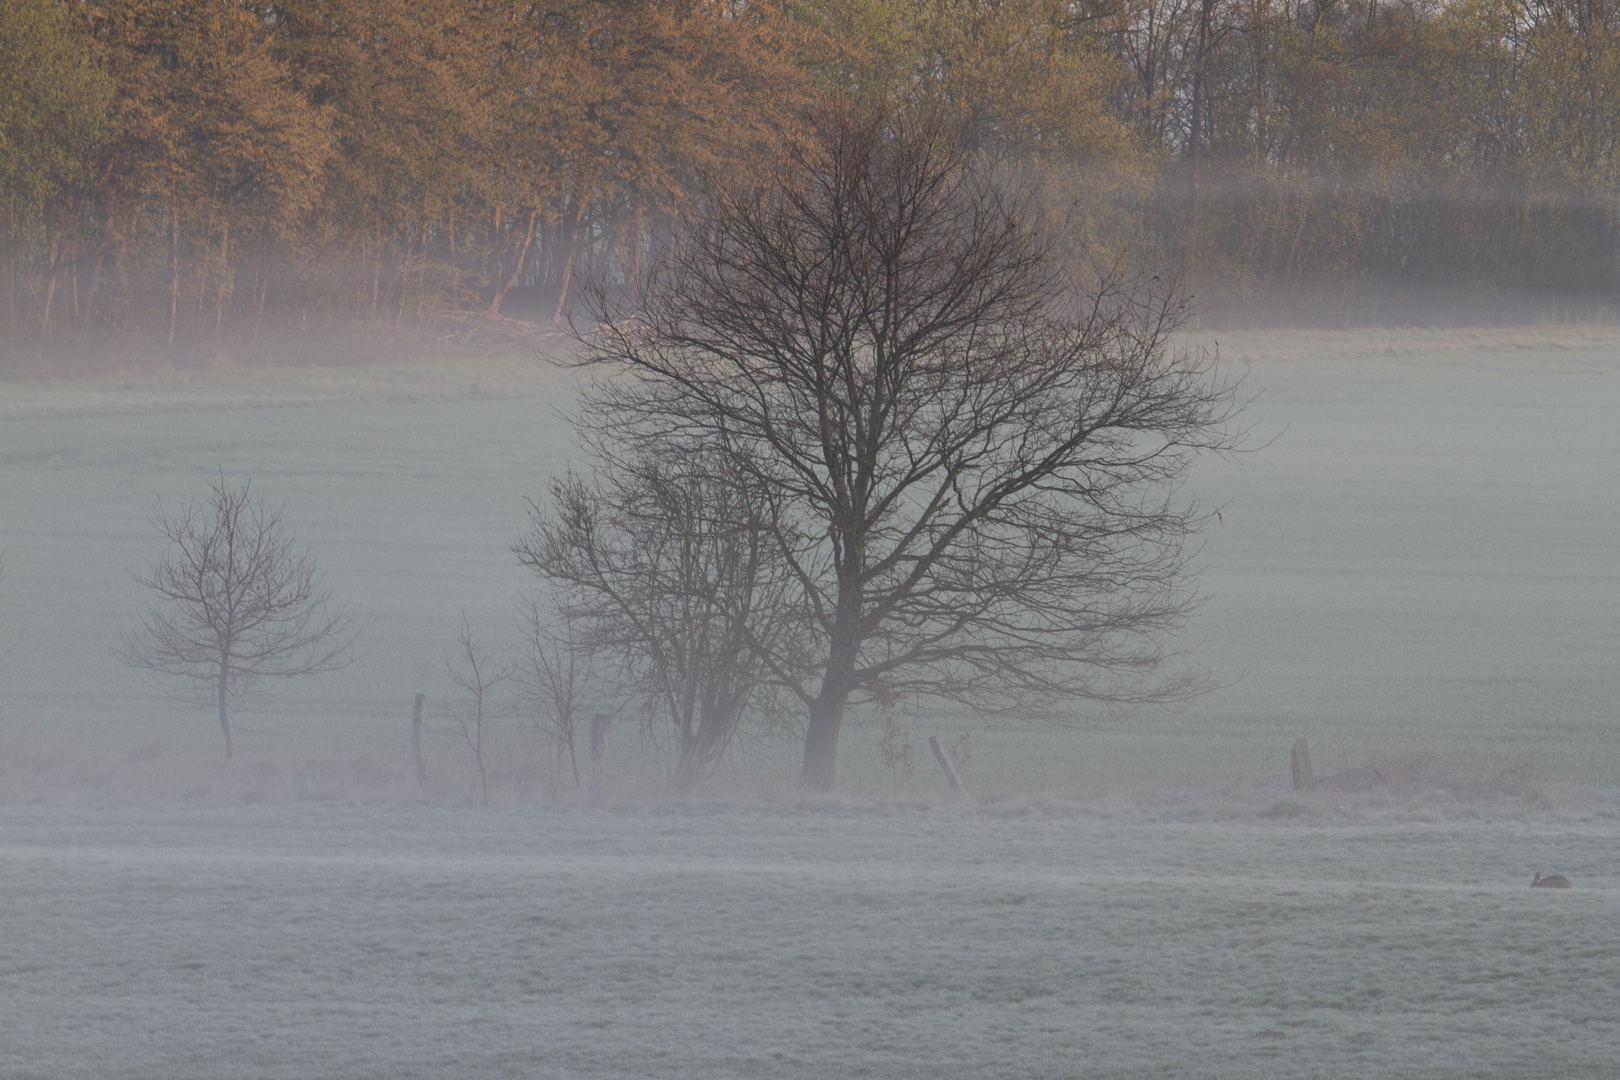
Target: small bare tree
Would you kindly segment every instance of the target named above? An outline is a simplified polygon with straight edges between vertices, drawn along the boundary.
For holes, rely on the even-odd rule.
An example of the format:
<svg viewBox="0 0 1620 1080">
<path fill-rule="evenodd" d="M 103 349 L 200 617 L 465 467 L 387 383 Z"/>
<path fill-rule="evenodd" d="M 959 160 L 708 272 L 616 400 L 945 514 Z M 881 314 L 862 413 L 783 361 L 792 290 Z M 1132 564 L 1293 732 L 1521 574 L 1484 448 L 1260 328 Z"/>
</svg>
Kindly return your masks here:
<svg viewBox="0 0 1620 1080">
<path fill-rule="evenodd" d="M 353 645 L 363 627 L 351 612 L 331 610 L 315 561 L 284 525 L 281 509 L 269 510 L 249 480 L 234 486 L 221 475 L 209 483 L 209 492 L 202 507 L 189 500 L 176 515 L 159 505 L 152 522 L 169 542 L 169 549 L 145 570 L 131 570 L 133 579 L 157 595 L 142 614 L 140 630 L 126 635 L 114 650 L 127 663 L 158 675 L 207 687 L 224 737 L 226 761 L 232 758 L 231 704 L 264 678 L 288 678 L 341 669 L 354 661 Z"/>
<path fill-rule="evenodd" d="M 584 710 L 582 701 L 595 678 L 591 651 L 581 642 L 577 617 L 565 608 L 547 611 L 550 606 L 538 593 L 530 593 L 519 601 L 518 623 L 529 647 L 522 679 L 537 729 L 554 747 L 553 796 L 561 788 L 563 757 L 568 759 L 575 788 L 581 785 L 576 752 L 576 737 Z"/>
<path fill-rule="evenodd" d="M 736 737 L 746 711 L 767 712 L 771 672 L 764 660 L 766 647 L 785 655 L 796 621 L 781 618 L 792 584 L 772 541 L 765 507 L 717 455 L 690 454 L 666 460 L 645 455 L 624 462 L 600 461 L 593 483 L 572 474 L 553 483 L 548 503 L 531 505 L 531 531 L 513 547 L 521 562 L 552 582 L 582 633 L 583 644 L 614 660 L 613 678 L 621 693 L 637 702 L 652 722 L 672 735 L 671 789 L 684 793 L 711 775 Z"/>
<path fill-rule="evenodd" d="M 488 724 L 499 715 L 494 691 L 514 676 L 511 670 L 499 664 L 494 655 L 482 647 L 472 636 L 468 622 L 463 615 L 463 626 L 457 637 L 457 645 L 453 656 L 446 656 L 446 667 L 452 679 L 468 695 L 465 703 L 452 708 L 449 715 L 455 726 L 454 732 L 472 753 L 480 778 L 481 804 L 488 804 L 488 771 L 486 759 Z"/>
</svg>

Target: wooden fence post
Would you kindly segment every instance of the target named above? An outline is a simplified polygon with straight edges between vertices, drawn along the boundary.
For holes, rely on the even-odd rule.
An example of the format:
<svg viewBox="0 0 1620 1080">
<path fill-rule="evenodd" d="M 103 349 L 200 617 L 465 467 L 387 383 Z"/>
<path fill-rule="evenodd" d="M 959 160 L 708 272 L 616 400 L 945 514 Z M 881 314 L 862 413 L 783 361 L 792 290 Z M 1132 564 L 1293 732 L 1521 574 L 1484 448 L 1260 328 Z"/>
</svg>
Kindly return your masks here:
<svg viewBox="0 0 1620 1080">
<path fill-rule="evenodd" d="M 1291 753 L 1291 761 L 1293 790 L 1301 790 L 1309 788 L 1313 782 L 1313 776 L 1307 741 L 1304 737 L 1299 737 L 1294 744 Z"/>
<path fill-rule="evenodd" d="M 956 771 L 943 748 L 937 735 L 929 738 L 930 749 L 942 768 L 954 794 L 965 794 L 965 791 Z"/>
<path fill-rule="evenodd" d="M 593 716 L 591 728 L 591 775 L 589 791 L 589 799 L 594 806 L 602 801 L 605 767 L 605 741 L 611 722 L 611 715 L 606 713 L 598 713 Z"/>
<path fill-rule="evenodd" d="M 415 697 L 413 712 L 411 737 L 418 787 L 424 787 L 427 779 L 425 764 L 422 748 L 423 718 L 425 694 L 419 692 Z"/>
</svg>

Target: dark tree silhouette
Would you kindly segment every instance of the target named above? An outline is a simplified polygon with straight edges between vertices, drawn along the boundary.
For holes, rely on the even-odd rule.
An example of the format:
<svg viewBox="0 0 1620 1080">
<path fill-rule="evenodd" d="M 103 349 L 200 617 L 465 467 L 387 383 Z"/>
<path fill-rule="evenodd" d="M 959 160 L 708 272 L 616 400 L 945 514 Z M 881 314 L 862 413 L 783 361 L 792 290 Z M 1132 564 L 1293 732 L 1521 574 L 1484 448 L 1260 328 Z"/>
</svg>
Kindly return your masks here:
<svg viewBox="0 0 1620 1080">
<path fill-rule="evenodd" d="M 615 463 L 602 461 L 592 483 L 573 473 L 553 483 L 547 503 L 531 505 L 531 530 L 513 547 L 521 562 L 549 580 L 578 644 L 613 661 L 597 667 L 598 680 L 642 707 L 651 720 L 672 734 L 671 789 L 684 793 L 711 775 L 727 754 L 749 706 L 769 714 L 766 689 L 773 680 L 760 643 L 782 655 L 792 623 L 781 618 L 789 582 L 770 531 L 767 508 L 743 477 L 727 470 L 725 459 L 712 455 L 680 455 Z"/>
<path fill-rule="evenodd" d="M 761 510 L 777 555 L 798 587 L 779 617 L 800 620 L 818 659 L 807 669 L 756 641 L 776 678 L 808 711 L 801 784 L 830 790 L 845 705 L 881 681 L 891 692 L 933 695 L 988 710 L 1022 710 L 1060 719 L 1078 698 L 1116 702 L 1175 699 L 1194 691 L 1190 680 L 1154 672 L 1166 654 L 1165 636 L 1190 608 L 1184 542 L 1202 517 L 1174 493 L 1195 453 L 1232 447 L 1233 394 L 1205 358 L 1174 345 L 1182 303 L 1164 282 L 1068 273 L 1028 188 L 976 159 L 962 127 L 913 114 L 873 114 L 835 103 L 824 108 L 774 172 L 712 184 L 706 200 L 629 297 L 599 287 L 592 299 L 596 327 L 581 362 L 617 368 L 588 395 L 581 423 L 599 456 L 685 460 L 716 453 Z"/>
<path fill-rule="evenodd" d="M 159 507 L 152 521 L 170 544 L 166 553 L 143 571 L 131 571 L 134 579 L 157 595 L 142 614 L 139 631 L 126 635 L 115 651 L 129 664 L 167 677 L 208 687 L 224 737 L 226 761 L 233 756 L 229 706 L 262 678 L 287 678 L 343 668 L 354 661 L 353 646 L 362 627 L 350 612 L 331 612 L 314 559 L 284 526 L 281 510 L 268 510 L 250 481 L 231 486 L 222 475 L 211 482 L 204 506 L 188 501 L 177 515 Z"/>
<path fill-rule="evenodd" d="M 564 757 L 568 760 L 575 789 L 581 786 L 576 749 L 577 736 L 586 714 L 584 704 L 588 694 L 600 693 L 593 650 L 585 641 L 573 612 L 552 602 L 558 597 L 532 593 L 517 600 L 517 624 L 528 650 L 518 674 L 537 731 L 552 744 L 554 755 L 551 789 L 554 798 L 561 788 Z"/>
<path fill-rule="evenodd" d="M 472 636 L 469 624 L 464 614 L 455 652 L 445 658 L 446 669 L 451 678 L 466 695 L 463 701 L 450 710 L 450 718 L 455 725 L 454 733 L 468 749 L 480 774 L 480 804 L 488 804 L 489 723 L 498 718 L 500 711 L 494 694 L 500 685 L 514 677 L 513 671 L 502 664 Z"/>
</svg>

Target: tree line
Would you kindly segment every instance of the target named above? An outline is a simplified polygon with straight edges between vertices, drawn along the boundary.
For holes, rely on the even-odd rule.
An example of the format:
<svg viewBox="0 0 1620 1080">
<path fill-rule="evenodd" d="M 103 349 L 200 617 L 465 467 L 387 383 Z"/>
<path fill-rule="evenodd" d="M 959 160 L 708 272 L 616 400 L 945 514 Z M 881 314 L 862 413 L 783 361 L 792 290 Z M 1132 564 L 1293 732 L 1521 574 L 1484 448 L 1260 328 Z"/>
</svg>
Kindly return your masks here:
<svg viewBox="0 0 1620 1080">
<path fill-rule="evenodd" d="M 976 152 L 1039 174 L 1073 256 L 1130 266 L 1182 266 L 1211 317 L 1317 322 L 1409 317 L 1420 300 L 1545 315 L 1555 305 L 1606 306 L 1616 287 L 1616 147 L 1620 132 L 1620 13 L 1602 0 L 686 0 L 121 0 L 0 0 L 1 374 L 24 374 L 160 362 L 193 365 L 396 355 L 403 348 L 512 348 L 567 315 L 582 277 L 633 287 L 653 246 L 693 209 L 704 179 L 776 157 L 811 103 L 824 95 L 948 108 L 971 128 Z"/>
<path fill-rule="evenodd" d="M 5 193 L 4 362 L 11 371 L 45 371 L 89 351 L 102 363 L 157 353 L 180 363 L 398 353 L 399 341 L 426 334 L 478 347 L 526 332 L 510 311 L 546 321 L 565 305 L 577 270 L 633 275 L 648 230 L 683 209 L 692 177 L 759 150 L 809 93 L 817 36 L 764 6 L 731 12 L 706 3 L 494 2 L 463 0 L 124 1 L 98 4 L 5 0 L 0 5 L 1 182 Z"/>
</svg>

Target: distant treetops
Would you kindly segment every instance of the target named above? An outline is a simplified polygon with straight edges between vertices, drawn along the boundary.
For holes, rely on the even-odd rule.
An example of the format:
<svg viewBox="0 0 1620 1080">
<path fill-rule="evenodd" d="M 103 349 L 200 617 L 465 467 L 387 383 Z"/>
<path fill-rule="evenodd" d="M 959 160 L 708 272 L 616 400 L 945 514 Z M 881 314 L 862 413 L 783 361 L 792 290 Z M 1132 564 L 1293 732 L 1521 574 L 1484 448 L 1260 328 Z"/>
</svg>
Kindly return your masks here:
<svg viewBox="0 0 1620 1080">
<path fill-rule="evenodd" d="M 1417 301 L 1600 303 L 1615 293 L 1620 131 L 1620 11 L 1607 2 L 1490 0 L 1442 5 L 1364 0 L 744 0 L 283 0 L 261 4 L 219 0 L 0 0 L 0 376 L 142 362 L 194 364 L 396 354 L 403 347 L 509 347 L 510 335 L 566 315 L 580 274 L 632 283 L 658 241 L 713 177 L 773 155 L 814 96 L 832 93 L 953 111 L 968 120 L 977 151 L 1039 173 L 1075 257 L 1184 266 L 1205 308 L 1284 321 L 1406 316 Z"/>
</svg>

